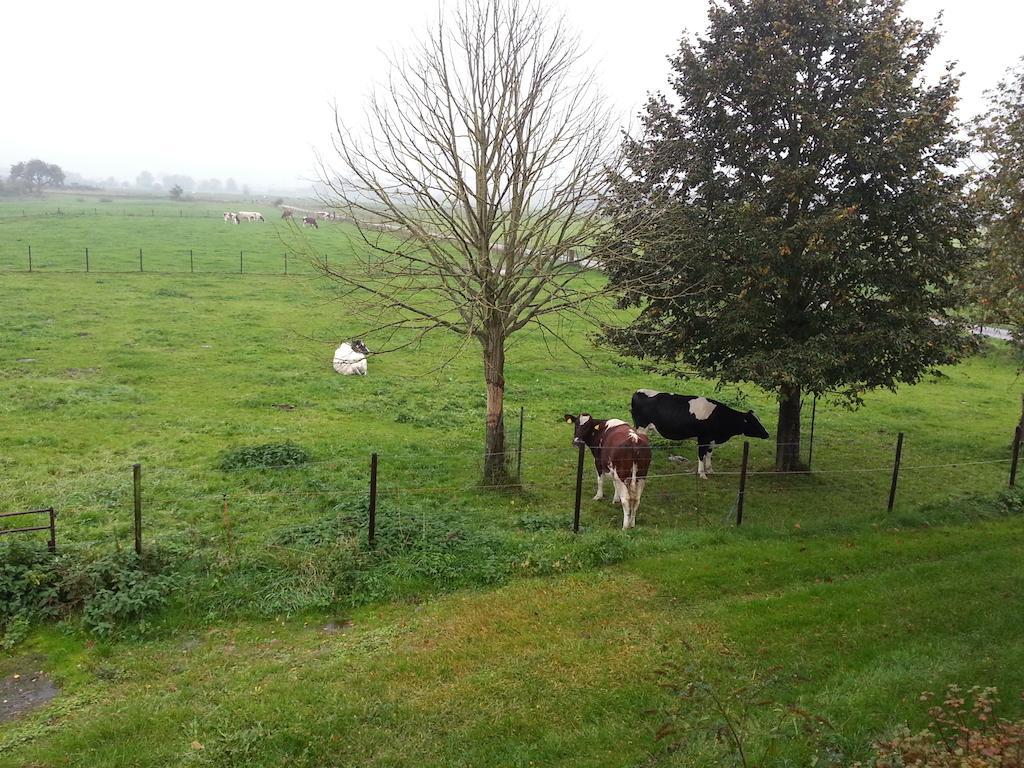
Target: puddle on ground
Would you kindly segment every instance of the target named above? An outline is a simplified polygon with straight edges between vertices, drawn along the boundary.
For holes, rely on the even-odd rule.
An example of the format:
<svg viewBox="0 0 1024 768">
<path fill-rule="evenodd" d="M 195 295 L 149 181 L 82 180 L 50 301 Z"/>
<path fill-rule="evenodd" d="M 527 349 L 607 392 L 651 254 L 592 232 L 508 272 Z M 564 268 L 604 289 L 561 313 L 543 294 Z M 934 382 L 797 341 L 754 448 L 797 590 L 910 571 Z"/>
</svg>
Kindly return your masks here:
<svg viewBox="0 0 1024 768">
<path fill-rule="evenodd" d="M 0 678 L 0 723 L 7 722 L 44 705 L 56 697 L 60 691 L 52 679 L 38 668 L 39 659 L 26 658 L 23 662 L 5 670 L 5 674 Z"/>
</svg>

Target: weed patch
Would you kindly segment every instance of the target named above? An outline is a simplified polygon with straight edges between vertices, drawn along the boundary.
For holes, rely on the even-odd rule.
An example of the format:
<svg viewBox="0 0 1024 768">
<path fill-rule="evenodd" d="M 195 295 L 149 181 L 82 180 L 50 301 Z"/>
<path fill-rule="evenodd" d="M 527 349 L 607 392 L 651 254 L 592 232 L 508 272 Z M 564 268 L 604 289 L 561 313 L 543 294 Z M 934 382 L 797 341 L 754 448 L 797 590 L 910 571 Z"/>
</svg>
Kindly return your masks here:
<svg viewBox="0 0 1024 768">
<path fill-rule="evenodd" d="M 310 461 L 310 454 L 303 448 L 293 443 L 284 443 L 269 443 L 252 446 L 241 447 L 227 451 L 221 455 L 218 467 L 224 471 L 229 471 L 249 469 L 283 468 L 300 466 Z"/>
<path fill-rule="evenodd" d="M 12 542 L 0 549 L 0 647 L 9 648 L 21 640 L 33 621 L 64 618 L 80 611 L 84 626 L 95 635 L 108 636 L 134 622 L 141 622 L 146 615 L 164 605 L 176 581 L 167 553 L 154 550 L 141 559 L 133 553 L 121 552 L 95 556 L 85 550 L 52 554 L 43 546 Z"/>
</svg>

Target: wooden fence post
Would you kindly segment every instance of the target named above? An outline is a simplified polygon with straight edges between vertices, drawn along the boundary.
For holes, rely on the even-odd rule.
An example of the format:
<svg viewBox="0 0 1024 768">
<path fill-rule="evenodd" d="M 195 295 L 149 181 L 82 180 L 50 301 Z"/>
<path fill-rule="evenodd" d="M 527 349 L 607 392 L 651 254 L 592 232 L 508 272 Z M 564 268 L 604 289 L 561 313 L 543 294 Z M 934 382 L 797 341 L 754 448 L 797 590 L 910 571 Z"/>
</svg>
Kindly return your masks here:
<svg viewBox="0 0 1024 768">
<path fill-rule="evenodd" d="M 284 255 L 284 274 L 288 276 L 288 256 L 286 252 Z"/>
<path fill-rule="evenodd" d="M 586 446 L 582 444 L 579 447 L 575 493 L 575 500 L 573 530 L 574 533 L 579 533 L 580 527 L 580 515 L 582 495 L 582 489 L 583 469 Z"/>
<path fill-rule="evenodd" d="M 194 261 L 193 250 L 191 249 L 189 250 L 190 260 L 190 273 L 194 273 Z"/>
<path fill-rule="evenodd" d="M 139 250 L 139 262 L 140 272 L 144 271 L 143 270 L 143 251 L 141 247 Z"/>
<path fill-rule="evenodd" d="M 56 512 L 51 506 L 48 510 L 49 516 L 50 536 L 48 544 L 48 550 L 51 554 L 56 552 L 56 541 L 55 522 Z"/>
<path fill-rule="evenodd" d="M 901 457 L 902 449 L 904 438 L 904 432 L 899 432 L 898 437 L 893 472 L 887 511 L 891 513 L 893 511 L 897 486 Z"/>
<path fill-rule="evenodd" d="M 90 270 L 89 257 L 89 250 L 87 246 L 85 249 L 85 270 L 88 274 Z"/>
<path fill-rule="evenodd" d="M 134 512 L 134 543 L 135 551 L 138 556 L 142 556 L 142 512 L 141 477 L 141 464 L 135 463 L 132 468 L 133 472 Z"/>
<path fill-rule="evenodd" d="M 378 454 L 375 452 L 371 454 L 370 494 L 369 505 L 368 538 L 368 542 L 371 547 L 375 544 L 376 514 L 377 482 L 377 476 Z"/>
<path fill-rule="evenodd" d="M 240 274 L 244 274 L 243 261 L 243 252 L 244 251 L 240 250 Z"/>
<path fill-rule="evenodd" d="M 1015 429 L 1009 480 L 1009 485 L 1011 488 L 1015 486 L 1015 482 L 1022 438 L 1022 429 L 1019 424 Z"/>
<path fill-rule="evenodd" d="M 736 525 L 740 527 L 742 520 L 745 497 L 745 489 L 747 474 L 749 451 L 749 442 L 744 440 L 741 464 L 739 490 L 737 499 L 736 518 Z"/>
<path fill-rule="evenodd" d="M 32 252 L 31 245 L 28 245 L 28 265 L 29 269 L 27 270 L 31 273 L 33 271 Z"/>
</svg>

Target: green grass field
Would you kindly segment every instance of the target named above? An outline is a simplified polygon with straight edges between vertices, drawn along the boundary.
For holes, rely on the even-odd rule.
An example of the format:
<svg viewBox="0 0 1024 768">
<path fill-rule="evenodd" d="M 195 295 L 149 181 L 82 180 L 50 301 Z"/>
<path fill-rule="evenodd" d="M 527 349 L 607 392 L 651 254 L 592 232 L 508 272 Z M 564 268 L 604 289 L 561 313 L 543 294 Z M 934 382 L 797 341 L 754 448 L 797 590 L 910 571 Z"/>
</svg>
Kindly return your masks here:
<svg viewBox="0 0 1024 768">
<path fill-rule="evenodd" d="M 131 464 L 142 463 L 146 547 L 165 548 L 178 562 L 177 587 L 166 609 L 99 641 L 73 621 L 35 627 L 0 665 L 0 674 L 35 665 L 52 671 L 64 691 L 49 707 L 0 726 L 0 765 L 711 765 L 719 749 L 705 732 L 670 750 L 658 728 L 687 719 L 670 683 L 701 679 L 724 696 L 755 678 L 775 703 L 740 718 L 746 745 L 767 764 L 808 764 L 812 754 L 864 758 L 872 741 L 900 722 L 925 723 L 917 693 L 953 682 L 999 685 L 1010 710 L 1024 685 L 1022 525 L 1017 497 L 1002 500 L 1021 386 L 1009 350 L 993 344 L 962 364 L 897 393 L 873 393 L 857 413 L 819 402 L 812 475 L 772 475 L 773 444 L 753 441 L 743 528 L 733 527 L 741 444 L 733 441 L 715 452 L 716 475 L 704 483 L 666 460 L 670 447 L 660 442 L 635 531 L 621 533 L 621 509 L 591 500 L 594 480 L 587 464 L 582 534 L 570 533 L 576 458 L 562 414 L 572 410 L 628 419 L 629 395 L 639 386 L 712 394 L 708 382 L 663 380 L 590 344 L 586 326 L 565 327 L 590 364 L 534 333 L 517 336 L 507 356 L 507 424 L 514 445 L 520 406 L 525 412 L 522 489 L 479 490 L 484 401 L 479 351 L 439 335 L 413 350 L 371 358 L 367 378 L 337 376 L 329 366 L 334 347 L 361 329 L 309 262 L 293 258 L 284 277 L 284 252 L 298 244 L 329 259 L 350 259 L 351 232 L 342 224 L 296 234 L 265 206 L 266 224 L 227 225 L 211 204 L 61 199 L 0 204 L 0 512 L 54 505 L 61 549 L 89 552 L 131 548 Z M 229 449 L 269 442 L 296 442 L 312 454 L 311 464 L 291 469 L 222 471 L 218 459 Z M 363 527 L 371 451 L 380 453 L 379 544 L 370 552 Z M 831 723 L 808 740 L 777 729 L 782 704 L 798 705 Z M 771 432 L 776 418 L 770 396 L 728 388 L 716 396 L 757 410 Z M 896 434 L 907 434 L 895 509 L 886 513 Z"/>
</svg>

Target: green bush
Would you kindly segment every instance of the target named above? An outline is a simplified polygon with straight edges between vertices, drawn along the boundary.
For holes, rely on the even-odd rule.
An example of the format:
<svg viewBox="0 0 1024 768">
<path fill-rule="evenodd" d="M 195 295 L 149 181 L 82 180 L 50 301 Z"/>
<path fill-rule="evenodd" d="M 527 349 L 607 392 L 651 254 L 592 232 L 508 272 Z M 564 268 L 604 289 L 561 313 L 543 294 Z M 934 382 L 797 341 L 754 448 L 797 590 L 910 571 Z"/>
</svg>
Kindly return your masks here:
<svg viewBox="0 0 1024 768">
<path fill-rule="evenodd" d="M 108 635 L 162 606 L 176 580 L 170 572 L 168 556 L 158 550 L 141 559 L 132 552 L 97 555 L 75 551 L 52 555 L 44 546 L 12 542 L 0 549 L 0 645 L 10 647 L 20 639 L 31 622 L 48 619 L 65 618 L 81 610 L 84 625 L 95 634 Z"/>
<path fill-rule="evenodd" d="M 226 471 L 260 468 L 281 468 L 299 466 L 306 463 L 310 460 L 310 455 L 304 448 L 292 443 L 272 443 L 241 447 L 227 451 L 222 454 L 218 465 L 221 470 Z"/>
</svg>

